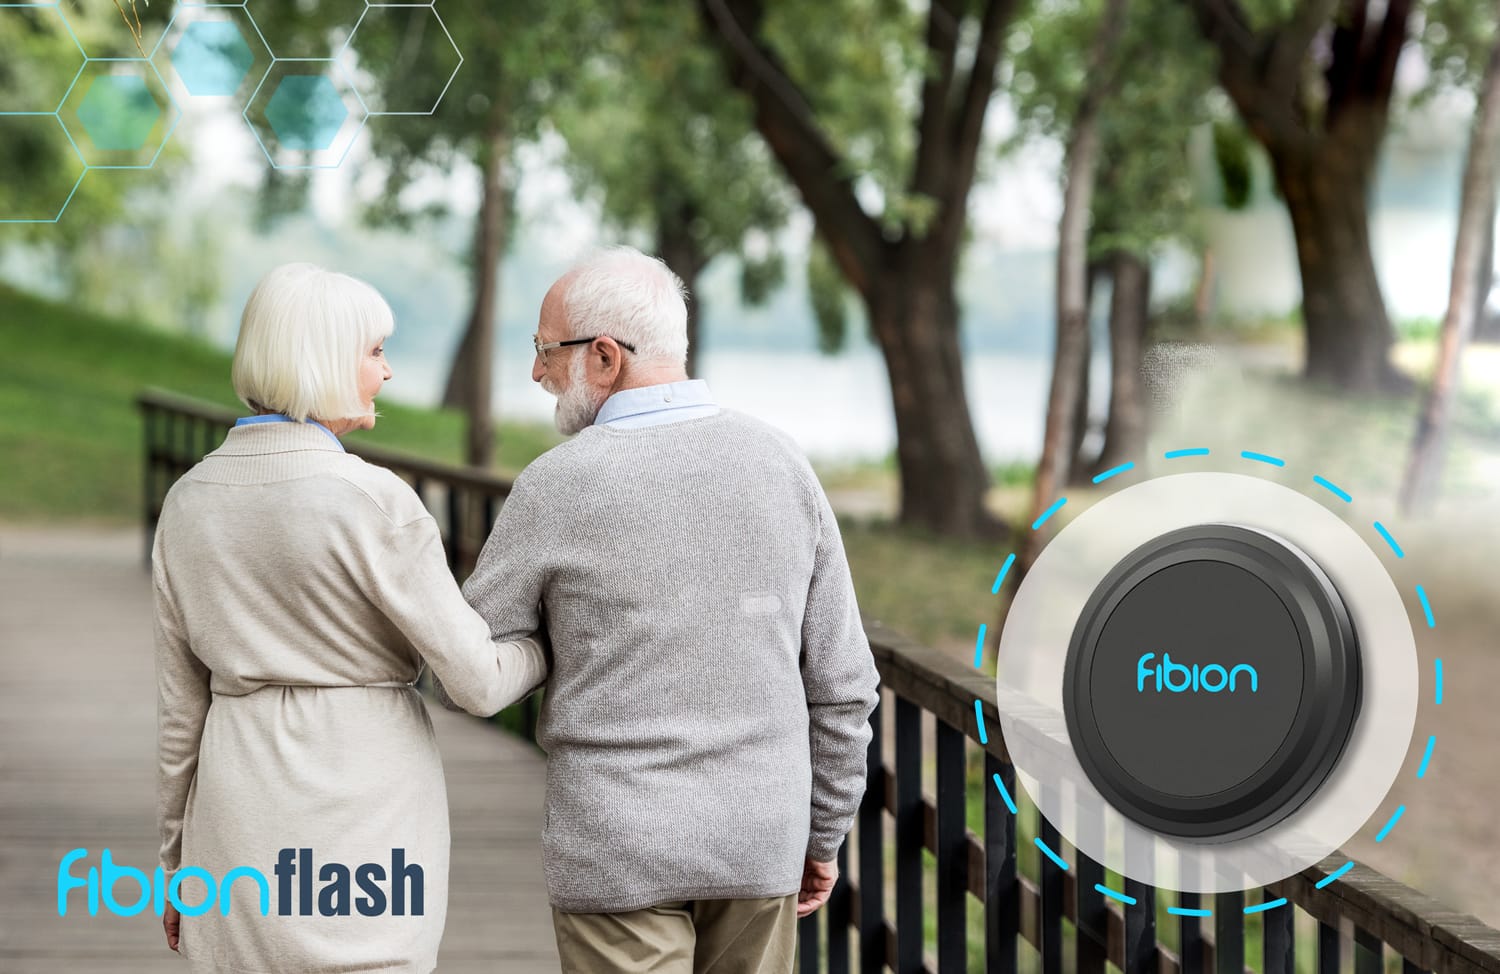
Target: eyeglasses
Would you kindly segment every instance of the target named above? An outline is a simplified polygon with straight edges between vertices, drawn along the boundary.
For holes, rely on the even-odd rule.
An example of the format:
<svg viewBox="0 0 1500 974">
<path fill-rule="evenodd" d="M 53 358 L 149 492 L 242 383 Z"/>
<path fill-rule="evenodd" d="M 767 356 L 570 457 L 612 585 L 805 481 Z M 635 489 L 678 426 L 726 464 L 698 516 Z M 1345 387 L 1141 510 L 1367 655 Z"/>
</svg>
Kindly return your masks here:
<svg viewBox="0 0 1500 974">
<path fill-rule="evenodd" d="M 611 336 L 597 336 L 545 343 L 540 342 L 538 334 L 533 334 L 533 343 L 537 355 L 541 360 L 543 367 L 547 365 L 547 350 L 555 348 L 564 347 L 590 343 L 602 337 L 607 337 L 623 348 L 632 353 L 636 351 L 635 347 L 629 343 L 615 339 Z"/>
</svg>

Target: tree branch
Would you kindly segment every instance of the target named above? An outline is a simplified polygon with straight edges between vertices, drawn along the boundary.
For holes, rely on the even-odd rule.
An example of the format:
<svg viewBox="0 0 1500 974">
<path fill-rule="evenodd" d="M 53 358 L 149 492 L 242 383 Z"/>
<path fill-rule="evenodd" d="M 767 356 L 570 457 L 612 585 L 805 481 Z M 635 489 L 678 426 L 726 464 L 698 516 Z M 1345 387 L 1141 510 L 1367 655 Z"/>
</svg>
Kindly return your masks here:
<svg viewBox="0 0 1500 974">
<path fill-rule="evenodd" d="M 1294 105 L 1302 75 L 1302 66 L 1313 38 L 1319 29 L 1332 18 L 1340 0 L 1302 0 L 1290 21 L 1273 34 L 1265 63 L 1263 77 L 1275 100 Z"/>
<path fill-rule="evenodd" d="M 1364 57 L 1364 36 L 1367 23 L 1368 0 L 1348 0 L 1346 20 L 1336 26 L 1332 43 L 1332 60 L 1325 74 L 1328 92 L 1324 127 L 1331 129 L 1344 108 L 1357 98 L 1359 67 Z"/>
<path fill-rule="evenodd" d="M 856 290 L 866 294 L 879 273 L 884 242 L 879 225 L 859 204 L 845 162 L 821 129 L 805 97 L 771 51 L 753 39 L 764 13 L 760 0 L 699 0 L 700 12 L 727 59 L 731 81 L 753 100 L 757 127 L 795 185 L 847 280 Z"/>
<path fill-rule="evenodd" d="M 1011 20 L 1017 5 L 1016 0 L 989 0 L 982 16 L 974 57 L 964 84 L 964 94 L 945 149 L 952 157 L 946 186 L 939 196 L 940 204 L 935 229 L 941 236 L 941 246 L 950 254 L 958 245 L 966 215 L 967 198 L 974 180 L 986 112 L 994 90 L 1004 31 Z"/>
<path fill-rule="evenodd" d="M 950 120 L 949 107 L 953 87 L 956 51 L 963 16 L 961 7 L 952 0 L 931 0 L 926 33 L 926 47 L 929 60 L 922 87 L 917 152 L 910 188 L 915 192 L 937 197 L 944 182 L 943 173 Z"/>
<path fill-rule="evenodd" d="M 1202 34 L 1220 53 L 1219 82 L 1237 106 L 1248 127 L 1262 144 L 1280 143 L 1289 144 L 1305 141 L 1308 135 L 1292 97 L 1269 86 L 1261 66 L 1266 62 L 1264 41 L 1251 29 L 1248 18 L 1236 0 L 1189 0 Z"/>
<path fill-rule="evenodd" d="M 1375 43 L 1375 47 L 1366 61 L 1359 88 L 1369 97 L 1382 107 L 1388 104 L 1393 90 L 1397 64 L 1406 41 L 1411 10 L 1411 0 L 1389 0 Z"/>
<path fill-rule="evenodd" d="M 1191 4 L 1204 37 L 1219 48 L 1221 59 L 1238 73 L 1252 78 L 1255 74 L 1255 62 L 1258 52 L 1259 42 L 1250 26 L 1248 18 L 1236 0 L 1191 0 Z"/>
</svg>

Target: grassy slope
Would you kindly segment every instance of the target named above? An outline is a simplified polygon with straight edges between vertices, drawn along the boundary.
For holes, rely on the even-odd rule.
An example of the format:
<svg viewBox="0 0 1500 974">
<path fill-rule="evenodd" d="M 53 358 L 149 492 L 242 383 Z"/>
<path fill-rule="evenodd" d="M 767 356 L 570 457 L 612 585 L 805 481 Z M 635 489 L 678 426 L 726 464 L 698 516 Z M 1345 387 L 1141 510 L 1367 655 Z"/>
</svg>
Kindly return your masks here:
<svg viewBox="0 0 1500 974">
<path fill-rule="evenodd" d="M 107 319 L 0 287 L 0 521 L 129 523 L 139 517 L 141 490 L 141 422 L 132 400 L 144 386 L 156 386 L 241 409 L 229 385 L 229 356 L 216 348 L 141 323 Z M 979 622 L 993 622 L 994 605 L 987 588 L 998 561 L 992 552 L 898 532 L 879 522 L 846 523 L 846 543 L 865 612 L 922 640 L 958 649 L 971 643 Z M 458 461 L 462 453 L 463 419 L 453 412 L 409 407 L 381 400 L 382 418 L 374 431 L 355 435 L 372 442 L 450 462 Z M 549 427 L 501 424 L 498 462 L 502 472 L 513 474 L 559 439 Z"/>
<path fill-rule="evenodd" d="M 158 386 L 242 410 L 229 384 L 229 356 L 216 348 L 141 324 L 101 318 L 0 287 L 0 458 L 0 519 L 127 521 L 139 515 L 141 480 L 141 422 L 132 400 L 144 386 Z M 451 462 L 461 459 L 463 422 L 455 412 L 405 407 L 382 399 L 377 430 L 356 435 L 361 439 Z M 501 430 L 499 462 L 503 471 L 513 473 L 558 439 L 545 427 L 506 425 Z"/>
</svg>

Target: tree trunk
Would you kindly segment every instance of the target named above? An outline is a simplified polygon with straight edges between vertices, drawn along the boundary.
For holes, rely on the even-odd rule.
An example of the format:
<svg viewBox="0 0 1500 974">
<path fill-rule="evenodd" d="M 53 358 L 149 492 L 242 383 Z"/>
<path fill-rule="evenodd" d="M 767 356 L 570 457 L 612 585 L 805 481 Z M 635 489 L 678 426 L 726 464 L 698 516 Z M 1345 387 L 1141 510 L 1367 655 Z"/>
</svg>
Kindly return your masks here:
<svg viewBox="0 0 1500 974">
<path fill-rule="evenodd" d="M 1402 382 L 1387 361 L 1393 334 L 1378 282 L 1369 238 L 1368 197 L 1385 119 L 1370 112 L 1352 112 L 1310 152 L 1271 144 L 1274 169 L 1293 224 L 1302 286 L 1306 342 L 1305 376 L 1343 389 L 1368 392 L 1399 387 Z"/>
<path fill-rule="evenodd" d="M 1401 508 L 1408 514 L 1430 508 L 1439 489 L 1445 445 L 1461 375 L 1461 357 L 1475 325 L 1476 291 L 1486 246 L 1485 235 L 1493 225 L 1496 203 L 1497 158 L 1500 154 L 1500 44 L 1492 50 L 1483 80 L 1463 178 L 1459 222 L 1451 277 L 1449 302 L 1442 329 L 1438 361 L 1433 383 L 1422 409 L 1400 497 Z"/>
<path fill-rule="evenodd" d="M 1151 286 L 1150 266 L 1137 255 L 1121 250 L 1110 254 L 1113 282 L 1109 322 L 1111 353 L 1111 375 L 1110 398 L 1104 445 L 1094 470 L 1095 474 L 1141 457 L 1145 447 L 1147 430 L 1147 404 L 1141 372 L 1149 313 Z"/>
<path fill-rule="evenodd" d="M 1087 474 L 1088 463 L 1082 451 L 1090 428 L 1091 377 L 1093 353 L 1092 310 L 1096 283 L 1103 273 L 1103 263 L 1097 260 L 1089 260 L 1085 278 L 1084 317 L 1084 345 L 1081 357 L 1081 367 L 1077 382 L 1070 458 L 1068 464 L 1068 484 L 1072 486 L 1080 482 Z"/>
<path fill-rule="evenodd" d="M 1253 135 L 1268 151 L 1295 233 L 1301 279 L 1306 337 L 1306 377 L 1351 391 L 1401 388 L 1407 383 L 1388 363 L 1392 331 L 1378 284 L 1369 238 L 1367 205 L 1376 159 L 1385 133 L 1400 55 L 1408 35 L 1414 0 L 1303 0 L 1266 27 L 1255 27 L 1239 4 L 1222 0 L 1190 0 L 1201 30 L 1219 53 L 1219 79 Z"/>
<path fill-rule="evenodd" d="M 1081 380 L 1088 366 L 1087 248 L 1089 223 L 1100 148 L 1099 115 L 1111 81 L 1106 67 L 1111 63 L 1123 28 L 1126 0 L 1109 0 L 1089 56 L 1090 78 L 1072 125 L 1065 161 L 1065 185 L 1057 254 L 1057 314 L 1055 351 L 1042 450 L 1034 483 L 1031 517 L 1034 521 L 1053 503 L 1068 480 L 1072 440 Z M 1018 575 L 1024 575 L 1039 554 L 1046 538 L 1042 532 L 1032 529 L 1023 545 Z"/>
<path fill-rule="evenodd" d="M 954 268 L 933 261 L 928 248 L 896 247 L 890 269 L 875 286 L 866 307 L 872 331 L 883 352 L 892 394 L 902 501 L 899 522 L 950 537 L 980 538 L 996 536 L 1000 525 L 983 506 L 990 479 L 982 460 L 967 400 L 959 340 L 959 311 L 953 290 Z"/>
<path fill-rule="evenodd" d="M 986 112 L 993 94 L 1004 34 L 1017 6 L 1016 0 L 989 0 L 974 7 L 940 0 L 929 7 L 925 42 L 932 62 L 920 89 L 915 156 L 908 191 L 936 201 L 934 216 L 921 228 L 908 224 L 896 230 L 870 214 L 860 200 L 853 169 L 830 139 L 811 104 L 773 49 L 760 38 L 765 0 L 698 0 L 700 16 L 724 55 L 731 80 L 753 103 L 756 125 L 772 154 L 797 189 L 844 280 L 863 298 L 873 332 L 882 350 L 891 386 L 902 492 L 899 522 L 951 537 L 993 536 L 1002 525 L 983 505 L 989 482 L 965 397 L 954 283 L 967 217 L 967 202 L 977 169 Z"/>
<path fill-rule="evenodd" d="M 1195 289 L 1193 303 L 1195 324 L 1201 327 L 1206 324 L 1213 310 L 1216 279 L 1216 261 L 1214 252 L 1210 246 L 1205 246 L 1201 258 L 1198 282 Z"/>
<path fill-rule="evenodd" d="M 686 303 L 688 347 L 686 370 L 689 377 L 697 377 L 699 353 L 701 310 L 696 283 L 708 261 L 701 246 L 690 230 L 696 214 L 691 204 L 664 208 L 658 215 L 657 234 L 657 252 L 670 269 L 682 280 L 688 292 L 688 298 Z"/>
<path fill-rule="evenodd" d="M 1495 214 L 1492 210 L 1485 224 L 1484 252 L 1480 262 L 1478 284 L 1475 295 L 1475 322 L 1474 342 L 1500 342 L 1500 314 L 1491 315 L 1488 311 L 1488 298 L 1496 283 L 1495 265 L 1496 247 Z"/>
<path fill-rule="evenodd" d="M 510 139 L 499 119 L 490 131 L 482 168 L 481 200 L 477 223 L 473 258 L 474 296 L 465 333 L 451 365 L 442 406 L 464 410 L 468 421 L 464 456 L 469 465 L 487 468 L 494 462 L 495 434 L 492 408 L 494 343 L 499 292 L 500 264 L 508 231 L 509 191 L 507 173 Z"/>
</svg>

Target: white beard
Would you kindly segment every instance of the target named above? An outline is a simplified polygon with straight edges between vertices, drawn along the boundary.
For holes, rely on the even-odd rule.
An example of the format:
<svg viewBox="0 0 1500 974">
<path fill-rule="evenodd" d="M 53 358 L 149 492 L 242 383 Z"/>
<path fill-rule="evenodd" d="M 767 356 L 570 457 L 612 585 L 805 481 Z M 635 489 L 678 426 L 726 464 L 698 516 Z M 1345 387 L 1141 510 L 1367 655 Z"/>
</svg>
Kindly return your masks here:
<svg viewBox="0 0 1500 974">
<path fill-rule="evenodd" d="M 556 428 L 564 435 L 573 435 L 592 425 L 607 396 L 596 392 L 587 385 L 585 374 L 586 360 L 582 353 L 574 354 L 569 370 L 569 383 L 565 388 L 557 389 L 545 377 L 542 383 L 543 390 L 557 397 L 554 418 Z"/>
</svg>

